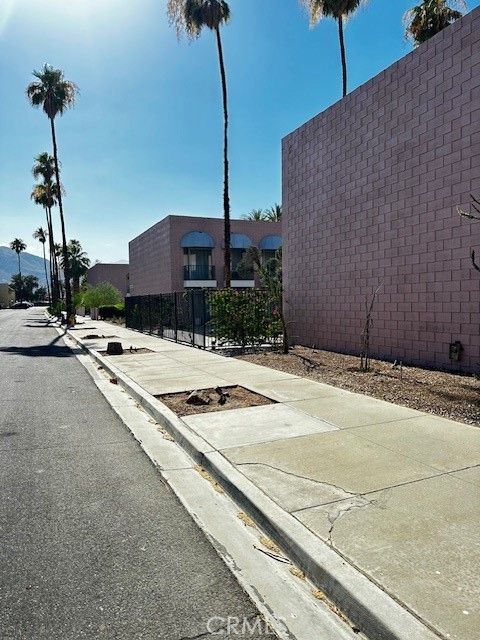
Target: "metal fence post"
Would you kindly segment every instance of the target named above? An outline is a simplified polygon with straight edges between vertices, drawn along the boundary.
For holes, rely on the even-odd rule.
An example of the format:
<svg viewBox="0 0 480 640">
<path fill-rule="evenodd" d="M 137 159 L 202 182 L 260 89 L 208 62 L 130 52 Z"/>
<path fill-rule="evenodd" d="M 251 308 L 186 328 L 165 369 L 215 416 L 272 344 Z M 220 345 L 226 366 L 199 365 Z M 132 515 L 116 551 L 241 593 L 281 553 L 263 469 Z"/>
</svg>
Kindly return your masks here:
<svg viewBox="0 0 480 640">
<path fill-rule="evenodd" d="M 152 296 L 148 295 L 148 317 L 149 331 L 150 335 L 152 332 L 152 328 L 151 309 L 151 297 Z"/>
<path fill-rule="evenodd" d="M 163 297 L 160 293 L 159 298 L 159 333 L 161 338 L 163 338 L 163 305 Z"/>
<path fill-rule="evenodd" d="M 192 346 L 195 346 L 195 293 L 194 291 L 190 291 L 191 299 L 191 304 L 192 326 Z"/>
<path fill-rule="evenodd" d="M 203 349 L 206 349 L 206 331 L 207 313 L 207 309 L 206 300 L 207 292 L 204 290 L 202 290 L 203 312 Z"/>
<path fill-rule="evenodd" d="M 178 316 L 177 297 L 178 293 L 174 293 L 174 328 L 175 342 L 178 342 Z"/>
</svg>

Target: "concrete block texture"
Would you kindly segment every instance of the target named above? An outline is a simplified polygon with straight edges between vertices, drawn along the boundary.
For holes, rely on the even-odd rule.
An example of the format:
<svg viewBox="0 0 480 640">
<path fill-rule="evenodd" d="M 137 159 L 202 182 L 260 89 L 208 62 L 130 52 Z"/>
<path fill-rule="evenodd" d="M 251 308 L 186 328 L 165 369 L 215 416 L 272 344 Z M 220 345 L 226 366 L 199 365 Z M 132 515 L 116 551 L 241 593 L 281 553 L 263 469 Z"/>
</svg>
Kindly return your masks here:
<svg viewBox="0 0 480 640">
<path fill-rule="evenodd" d="M 460 217 L 456 206 L 469 210 L 471 193 L 480 195 L 480 11 L 476 9 L 283 139 L 283 246 L 286 310 L 297 343 L 348 353 L 359 353 L 366 299 L 381 284 L 373 315 L 371 346 L 374 355 L 424 365 L 468 371 L 478 370 L 480 359 L 480 274 L 473 270 L 469 255 L 470 247 L 480 249 L 480 223 Z M 458 340 L 465 348 L 460 362 L 449 360 L 449 344 Z"/>
<path fill-rule="evenodd" d="M 108 282 L 118 289 L 123 296 L 125 296 L 128 290 L 129 272 L 129 264 L 121 263 L 96 263 L 87 271 L 87 283 L 93 286 L 101 283 Z"/>
</svg>

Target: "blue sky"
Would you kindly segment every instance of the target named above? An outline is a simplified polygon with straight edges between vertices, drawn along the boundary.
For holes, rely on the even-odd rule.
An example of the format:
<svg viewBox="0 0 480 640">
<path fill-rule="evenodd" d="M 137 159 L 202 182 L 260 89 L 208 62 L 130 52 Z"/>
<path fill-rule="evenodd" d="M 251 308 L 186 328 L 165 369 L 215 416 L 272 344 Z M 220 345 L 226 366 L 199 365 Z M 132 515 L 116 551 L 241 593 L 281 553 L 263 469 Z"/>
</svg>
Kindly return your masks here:
<svg viewBox="0 0 480 640">
<path fill-rule="evenodd" d="M 47 62 L 64 69 L 66 77 L 76 82 L 81 90 L 76 107 L 57 121 L 58 139 L 63 169 L 62 177 L 67 193 L 65 204 L 68 235 L 79 239 L 93 260 L 114 261 L 128 258 L 128 241 L 169 213 L 214 216 L 222 215 L 221 110 L 218 63 L 213 35 L 207 32 L 195 43 L 180 42 L 166 20 L 165 0 L 1 0 L 0 13 L 0 244 L 6 244 L 14 237 L 22 237 L 32 252 L 41 254 L 32 237 L 33 230 L 44 223 L 43 212 L 28 200 L 33 182 L 30 171 L 34 155 L 51 147 L 47 119 L 27 104 L 23 90 L 31 78 L 31 71 Z M 231 128 L 231 184 L 232 216 L 238 217 L 254 208 L 268 207 L 281 198 L 280 140 L 283 136 L 339 99 L 341 87 L 336 24 L 327 19 L 311 31 L 297 0 L 230 0 L 232 23 L 223 32 L 230 96 Z M 347 25 L 346 36 L 351 88 L 357 87 L 412 49 L 403 36 L 402 16 L 415 0 L 370 0 Z M 480 0 L 469 0 L 469 10 L 480 5 Z"/>
</svg>

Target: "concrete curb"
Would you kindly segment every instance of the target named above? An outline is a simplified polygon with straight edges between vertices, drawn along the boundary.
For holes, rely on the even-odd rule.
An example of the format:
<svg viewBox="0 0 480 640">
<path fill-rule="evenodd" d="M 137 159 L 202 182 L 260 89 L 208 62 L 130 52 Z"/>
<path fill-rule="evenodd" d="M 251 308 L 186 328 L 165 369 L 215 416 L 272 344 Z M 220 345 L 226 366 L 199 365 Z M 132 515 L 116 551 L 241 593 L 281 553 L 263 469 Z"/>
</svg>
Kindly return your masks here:
<svg viewBox="0 0 480 640">
<path fill-rule="evenodd" d="M 74 332 L 67 330 L 67 334 L 106 371 L 163 427 L 168 431 L 196 463 L 204 467 L 223 487 L 227 492 L 258 524 L 328 598 L 340 608 L 361 631 L 373 640 L 435 640 L 445 637 L 434 632 L 403 606 L 350 564 L 291 515 L 287 513 L 242 474 L 219 452 L 190 429 L 187 424 L 161 402 L 148 393 L 97 351 L 86 346 Z"/>
</svg>

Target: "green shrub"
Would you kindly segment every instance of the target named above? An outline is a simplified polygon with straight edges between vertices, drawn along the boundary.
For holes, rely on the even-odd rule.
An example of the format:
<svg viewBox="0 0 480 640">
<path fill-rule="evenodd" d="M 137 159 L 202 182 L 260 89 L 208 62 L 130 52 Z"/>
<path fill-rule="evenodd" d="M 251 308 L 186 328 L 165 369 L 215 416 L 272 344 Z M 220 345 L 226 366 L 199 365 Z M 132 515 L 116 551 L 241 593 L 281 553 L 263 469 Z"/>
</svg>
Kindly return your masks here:
<svg viewBox="0 0 480 640">
<path fill-rule="evenodd" d="M 209 300 L 211 319 L 216 339 L 241 345 L 243 351 L 246 346 L 258 346 L 269 340 L 278 338 L 282 331 L 279 314 L 274 301 L 267 291 L 237 291 L 233 289 L 226 289 L 212 293 Z"/>
<path fill-rule="evenodd" d="M 62 311 L 65 311 L 66 307 L 65 308 L 65 303 L 61 301 L 57 301 L 56 303 L 47 307 L 47 310 L 50 315 L 60 318 L 62 314 Z"/>
<path fill-rule="evenodd" d="M 74 308 L 76 309 L 83 306 L 83 298 L 84 292 L 82 291 L 78 292 L 74 295 Z"/>
<path fill-rule="evenodd" d="M 123 299 L 121 294 L 114 286 L 107 282 L 96 285 L 87 287 L 82 296 L 82 304 L 87 308 L 98 308 L 108 306 L 115 306 L 123 303 Z"/>
<path fill-rule="evenodd" d="M 115 318 L 125 318 L 125 307 L 123 303 L 115 305 L 103 305 L 99 307 L 99 313 L 100 319 L 105 320 Z"/>
</svg>

